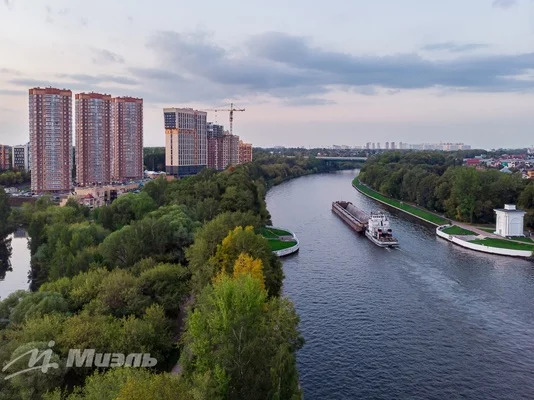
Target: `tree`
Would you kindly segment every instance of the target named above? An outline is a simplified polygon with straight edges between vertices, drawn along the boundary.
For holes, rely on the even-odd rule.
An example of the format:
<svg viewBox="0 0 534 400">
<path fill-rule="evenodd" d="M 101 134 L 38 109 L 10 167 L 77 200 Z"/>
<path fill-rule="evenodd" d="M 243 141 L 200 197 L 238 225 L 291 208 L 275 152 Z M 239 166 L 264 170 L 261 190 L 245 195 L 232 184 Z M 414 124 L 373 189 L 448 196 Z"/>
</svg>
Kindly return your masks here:
<svg viewBox="0 0 534 400">
<path fill-rule="evenodd" d="M 52 351 L 52 355 L 49 361 L 52 364 L 57 364 L 58 368 L 49 368 L 45 374 L 40 370 L 29 371 L 11 378 L 9 381 L 18 393 L 22 400 L 31 400 L 40 398 L 44 393 L 58 385 L 63 379 L 65 372 L 65 366 L 63 361 L 59 358 L 58 354 Z M 29 351 L 36 349 L 40 352 L 50 349 L 49 344 L 54 342 L 30 342 L 19 347 L 12 353 L 11 361 Z M 22 358 L 10 367 L 9 371 L 20 371 L 28 368 L 28 362 L 29 356 Z"/>
<path fill-rule="evenodd" d="M 98 222 L 102 224 L 105 228 L 113 231 L 121 228 L 129 224 L 133 221 L 140 220 L 148 213 L 156 209 L 157 206 L 155 201 L 145 192 L 139 193 L 131 193 L 121 196 L 117 199 L 109 206 L 103 207 L 95 214 Z"/>
<path fill-rule="evenodd" d="M 109 235 L 100 246 L 100 251 L 104 258 L 104 262 L 109 266 L 127 268 L 144 258 L 151 257 L 163 262 L 181 263 L 185 261 L 185 250 L 193 241 L 193 232 L 197 226 L 180 206 L 174 205 L 160 208 L 139 221 L 136 221 Z"/>
<path fill-rule="evenodd" d="M 248 274 L 259 282 L 262 289 L 265 289 L 265 285 L 263 271 L 263 262 L 259 259 L 255 259 L 245 253 L 241 253 L 235 262 L 233 270 L 233 277 L 238 278 L 239 276 Z"/>
<path fill-rule="evenodd" d="M 450 211 L 454 210 L 455 218 L 461 221 L 472 222 L 474 221 L 475 210 L 477 201 L 480 197 L 481 187 L 479 175 L 475 169 L 471 168 L 464 168 L 460 167 L 455 169 L 455 171 L 451 193 L 451 196 L 447 202 Z"/>
<path fill-rule="evenodd" d="M 111 314 L 117 317 L 121 317 L 133 314 L 136 315 L 141 315 L 147 306 L 151 303 L 150 298 L 142 293 L 138 283 L 138 279 L 125 270 L 117 269 L 113 271 L 101 282 L 98 293 L 91 308 L 101 314 Z"/>
<path fill-rule="evenodd" d="M 261 260 L 263 267 L 263 273 L 265 277 L 265 285 L 269 294 L 276 297 L 280 292 L 283 278 L 283 274 L 281 264 L 277 257 L 273 254 L 269 247 L 267 240 L 260 235 L 255 234 L 252 227 L 250 226 L 246 228 L 237 227 L 226 236 L 218 247 L 215 255 L 211 258 L 210 263 L 217 266 L 217 271 L 221 270 L 229 274 L 233 274 L 233 269 L 236 262 L 242 253 L 246 253 L 254 259 Z"/>
<path fill-rule="evenodd" d="M 518 202 L 519 206 L 526 209 L 533 209 L 534 207 L 534 183 L 531 182 L 531 183 L 527 185 L 521 193 L 519 197 Z"/>
<path fill-rule="evenodd" d="M 1 185 L 0 188 L 0 240 L 5 236 L 12 230 L 12 226 L 8 223 L 9 215 L 10 217 L 11 209 L 9 203 L 9 199 L 3 187 Z"/>
<path fill-rule="evenodd" d="M 170 264 L 160 264 L 141 273 L 138 280 L 141 292 L 163 307 L 167 313 L 175 316 L 178 312 L 182 301 L 189 292 L 189 284 L 190 274 L 188 270 L 180 265 Z"/>
<path fill-rule="evenodd" d="M 205 391 L 209 392 L 211 398 L 223 398 L 242 399 L 259 398 L 263 399 L 300 398 L 294 352 L 303 344 L 297 330 L 298 318 L 288 303 L 281 302 L 278 298 L 268 299 L 266 291 L 261 288 L 260 282 L 248 274 L 233 279 L 224 275 L 212 285 L 206 287 L 197 302 L 197 306 L 188 319 L 186 332 L 184 338 L 186 349 L 183 353 L 184 377 L 190 381 L 194 387 L 202 386 Z"/>
<path fill-rule="evenodd" d="M 219 215 L 211 221 L 206 223 L 195 235 L 194 243 L 187 249 L 187 254 L 188 266 L 192 274 L 192 287 L 196 292 L 200 292 L 205 285 L 209 283 L 212 278 L 217 272 L 213 265 L 209 264 L 209 259 L 214 256 L 218 246 L 231 230 L 238 226 L 260 226 L 260 220 L 257 216 L 250 212 L 237 212 L 233 213 L 227 212 Z"/>
<path fill-rule="evenodd" d="M 133 368 L 116 368 L 103 372 L 97 372 L 85 379 L 85 386 L 75 388 L 73 393 L 66 397 L 66 400 L 143 400 L 147 399 L 170 400 L 187 400 L 191 399 L 190 395 L 187 393 L 188 389 L 182 380 L 175 376 L 168 374 L 155 374 L 145 369 Z M 61 392 L 57 391 L 44 396 L 44 400 L 62 400 Z"/>
<path fill-rule="evenodd" d="M 160 177 L 147 183 L 143 188 L 143 192 L 146 192 L 154 201 L 158 206 L 162 206 L 167 202 L 165 197 L 168 186 L 168 182 L 165 176 L 160 176 Z"/>
<path fill-rule="evenodd" d="M 71 278 L 66 277 L 44 284 L 40 287 L 40 291 L 48 291 L 60 293 L 67 301 L 69 305 L 69 309 L 73 312 L 81 310 L 82 307 L 97 297 L 100 292 L 100 288 L 103 281 L 106 280 L 111 272 L 105 268 L 93 268 L 86 272 L 82 272 Z"/>
<path fill-rule="evenodd" d="M 19 324 L 32 317 L 36 317 L 55 312 L 60 313 L 66 313 L 68 310 L 68 306 L 66 301 L 59 293 L 49 292 L 35 292 L 22 297 L 18 303 L 11 311 L 9 318 L 11 324 Z"/>
</svg>

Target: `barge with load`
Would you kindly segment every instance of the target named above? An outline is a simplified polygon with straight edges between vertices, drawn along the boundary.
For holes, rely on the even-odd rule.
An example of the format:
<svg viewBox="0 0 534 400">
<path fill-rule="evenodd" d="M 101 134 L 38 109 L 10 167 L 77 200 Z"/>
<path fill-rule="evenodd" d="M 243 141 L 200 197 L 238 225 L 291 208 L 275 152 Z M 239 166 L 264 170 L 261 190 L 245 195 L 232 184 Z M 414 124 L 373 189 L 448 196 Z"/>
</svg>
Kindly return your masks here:
<svg viewBox="0 0 534 400">
<path fill-rule="evenodd" d="M 369 218 L 369 215 L 364 212 L 356 207 L 350 202 L 344 201 L 337 201 L 332 203 L 332 211 L 337 214 L 340 218 L 356 232 L 363 232 L 366 230 Z"/>
<path fill-rule="evenodd" d="M 368 214 L 354 206 L 351 202 L 343 201 L 336 201 L 332 203 L 332 211 L 336 214 L 350 227 L 355 231 L 361 233 L 365 233 L 365 236 L 375 244 L 381 247 L 398 247 L 399 243 L 397 239 L 393 237 L 388 216 L 382 213 L 374 213 Z"/>
</svg>

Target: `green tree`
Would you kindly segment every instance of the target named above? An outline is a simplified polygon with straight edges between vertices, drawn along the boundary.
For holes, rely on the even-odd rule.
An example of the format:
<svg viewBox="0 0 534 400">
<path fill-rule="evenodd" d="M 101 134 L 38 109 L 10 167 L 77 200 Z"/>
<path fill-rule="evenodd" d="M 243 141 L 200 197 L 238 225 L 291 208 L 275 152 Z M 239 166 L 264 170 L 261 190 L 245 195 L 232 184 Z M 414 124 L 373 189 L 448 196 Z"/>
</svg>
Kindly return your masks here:
<svg viewBox="0 0 534 400">
<path fill-rule="evenodd" d="M 102 207 L 95 215 L 98 222 L 100 223 L 106 228 L 113 231 L 121 228 L 129 224 L 133 221 L 140 220 L 148 213 L 156 209 L 157 206 L 155 201 L 145 192 L 139 193 L 131 193 L 121 196 L 113 202 L 110 206 Z"/>
<path fill-rule="evenodd" d="M 138 283 L 138 279 L 125 270 L 117 269 L 106 276 L 106 277 L 100 284 L 98 293 L 92 306 L 98 313 L 105 314 L 111 314 L 118 318 L 132 314 L 140 316 L 151 302 L 150 298 L 142 293 Z"/>
<path fill-rule="evenodd" d="M 303 344 L 297 330 L 298 318 L 289 303 L 285 303 L 278 298 L 268 299 L 266 291 L 261 288 L 261 283 L 247 273 L 234 279 L 224 276 L 205 289 L 199 299 L 195 309 L 188 319 L 184 340 L 186 348 L 182 361 L 185 367 L 185 378 L 191 381 L 194 387 L 202 386 L 204 391 L 208 392 L 211 398 L 248 399 L 252 398 L 271 399 L 285 399 L 300 398 L 295 361 L 295 352 Z"/>
<path fill-rule="evenodd" d="M 83 387 L 77 387 L 65 400 L 143 400 L 147 399 L 170 400 L 188 400 L 192 398 L 187 394 L 188 389 L 178 377 L 167 374 L 155 374 L 145 369 L 131 368 L 117 368 L 104 372 L 96 372 L 87 378 Z M 43 398 L 46 400 L 62 400 L 61 392 L 49 393 Z"/>
<path fill-rule="evenodd" d="M 60 313 L 66 313 L 68 310 L 68 306 L 66 300 L 59 293 L 49 292 L 35 292 L 22 297 L 18 303 L 11 311 L 9 318 L 11 323 L 15 324 L 19 324 L 32 317 L 36 317 L 55 312 Z"/>
<path fill-rule="evenodd" d="M 231 231 L 238 226 L 251 226 L 258 227 L 261 225 L 260 220 L 257 216 L 250 212 L 237 212 L 233 213 L 227 212 L 221 214 L 206 224 L 196 233 L 194 242 L 187 251 L 187 259 L 189 263 L 189 268 L 192 274 L 192 285 L 196 292 L 199 292 L 212 278 L 217 272 L 208 262 L 211 257 L 215 255 L 217 247 L 228 234 Z"/>
<path fill-rule="evenodd" d="M 221 270 L 229 274 L 233 274 L 233 268 L 240 255 L 243 253 L 247 254 L 254 259 L 259 259 L 263 266 L 263 273 L 265 277 L 265 285 L 269 294 L 276 297 L 280 292 L 283 278 L 283 274 L 281 264 L 279 260 L 271 251 L 267 241 L 264 237 L 255 233 L 252 227 L 243 228 L 237 227 L 228 234 L 217 248 L 215 255 L 210 260 L 211 264 L 216 266 L 217 271 Z"/>
<path fill-rule="evenodd" d="M 177 315 L 182 302 L 189 292 L 189 284 L 190 274 L 188 270 L 180 265 L 170 264 L 160 264 L 141 273 L 139 277 L 139 283 L 141 292 L 145 295 L 149 296 L 152 300 L 163 307 L 168 314 Z"/>
<path fill-rule="evenodd" d="M 0 186 L 0 240 L 12 230 L 12 226 L 8 223 L 9 215 L 10 217 L 11 209 L 9 203 L 9 199 L 3 187 Z"/>
<path fill-rule="evenodd" d="M 48 361 L 52 364 L 57 364 L 58 368 L 49 368 L 45 374 L 40 370 L 29 371 L 14 377 L 9 380 L 10 384 L 15 388 L 22 400 L 32 400 L 41 398 L 43 394 L 52 389 L 62 382 L 65 371 L 65 364 L 53 350 L 51 359 Z M 19 347 L 12 353 L 11 361 L 29 351 L 36 349 L 40 352 L 50 349 L 49 342 L 30 342 Z M 22 358 L 10 367 L 9 371 L 20 371 L 28 368 L 28 356 Z"/>
<path fill-rule="evenodd" d="M 519 206 L 526 209 L 533 209 L 534 207 L 534 183 L 531 182 L 531 183 L 527 185 L 521 193 L 519 197 L 518 202 Z"/>
<path fill-rule="evenodd" d="M 106 238 L 100 247 L 100 251 L 104 258 L 105 263 L 110 266 L 118 266 L 122 268 L 130 267 L 143 258 L 151 257 L 163 262 L 181 263 L 185 261 L 185 250 L 193 241 L 193 233 L 197 225 L 184 211 L 182 207 L 174 205 L 160 208 L 139 221 L 134 222 L 113 233 Z"/>
</svg>

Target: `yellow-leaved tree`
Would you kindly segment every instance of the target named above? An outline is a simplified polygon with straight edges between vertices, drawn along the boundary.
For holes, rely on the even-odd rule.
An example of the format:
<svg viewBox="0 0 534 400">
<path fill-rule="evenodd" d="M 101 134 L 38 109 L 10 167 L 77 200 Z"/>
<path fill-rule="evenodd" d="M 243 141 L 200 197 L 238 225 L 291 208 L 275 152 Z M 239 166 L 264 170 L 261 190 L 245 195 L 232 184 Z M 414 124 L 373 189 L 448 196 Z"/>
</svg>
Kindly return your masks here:
<svg viewBox="0 0 534 400">
<path fill-rule="evenodd" d="M 242 252 L 239 256 L 235 262 L 233 272 L 233 277 L 236 278 L 242 275 L 250 274 L 252 277 L 260 282 L 262 288 L 265 289 L 265 285 L 263 271 L 263 262 L 259 259 L 255 259 L 248 254 Z"/>
</svg>

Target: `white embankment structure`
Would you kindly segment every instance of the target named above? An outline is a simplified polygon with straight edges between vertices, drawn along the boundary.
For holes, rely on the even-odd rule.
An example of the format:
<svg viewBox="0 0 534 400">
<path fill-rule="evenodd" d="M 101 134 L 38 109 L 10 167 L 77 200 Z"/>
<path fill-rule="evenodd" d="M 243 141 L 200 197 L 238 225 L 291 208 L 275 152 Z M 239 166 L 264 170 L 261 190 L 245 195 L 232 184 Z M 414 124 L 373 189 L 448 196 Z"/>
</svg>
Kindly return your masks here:
<svg viewBox="0 0 534 400">
<path fill-rule="evenodd" d="M 466 248 L 473 250 L 487 253 L 507 256 L 522 257 L 532 257 L 532 252 L 527 250 L 520 250 L 500 248 L 487 246 L 479 244 L 472 243 L 464 240 L 456 236 L 445 233 L 442 230 L 452 225 L 443 225 L 436 228 L 436 234 L 440 237 L 453 243 Z"/>
<path fill-rule="evenodd" d="M 283 257 L 295 253 L 299 250 L 299 241 L 297 237 L 294 232 L 290 231 L 289 229 L 277 227 L 269 226 L 266 228 L 270 228 L 283 230 L 290 233 L 293 237 L 296 243 L 294 246 L 288 248 L 275 251 L 272 252 L 279 257 Z"/>
</svg>

